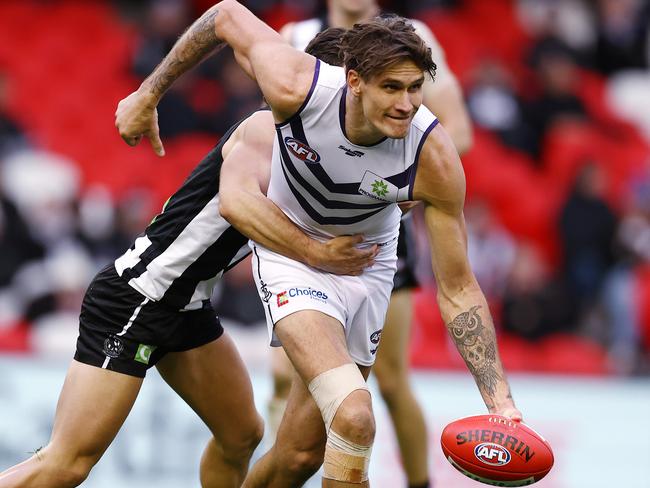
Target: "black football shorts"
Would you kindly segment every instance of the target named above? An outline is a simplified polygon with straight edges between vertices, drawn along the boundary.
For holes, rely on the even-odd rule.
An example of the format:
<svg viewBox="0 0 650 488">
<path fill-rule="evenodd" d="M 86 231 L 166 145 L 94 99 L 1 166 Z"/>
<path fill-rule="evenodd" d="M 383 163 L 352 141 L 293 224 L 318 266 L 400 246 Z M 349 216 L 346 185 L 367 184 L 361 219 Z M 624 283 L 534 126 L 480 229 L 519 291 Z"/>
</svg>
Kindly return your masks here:
<svg viewBox="0 0 650 488">
<path fill-rule="evenodd" d="M 398 240 L 397 253 L 397 269 L 394 278 L 393 293 L 400 290 L 417 288 L 419 284 L 415 271 L 416 263 L 415 240 L 413 224 L 410 218 L 401 220 Z"/>
<path fill-rule="evenodd" d="M 210 303 L 206 301 L 200 310 L 182 311 L 148 299 L 129 285 L 125 279 L 121 278 L 111 264 L 97 274 L 88 288 L 81 306 L 79 333 L 75 358 L 79 362 L 138 377 L 144 377 L 147 371 L 169 352 L 179 352 L 197 348 L 222 336 L 223 328 Z"/>
</svg>

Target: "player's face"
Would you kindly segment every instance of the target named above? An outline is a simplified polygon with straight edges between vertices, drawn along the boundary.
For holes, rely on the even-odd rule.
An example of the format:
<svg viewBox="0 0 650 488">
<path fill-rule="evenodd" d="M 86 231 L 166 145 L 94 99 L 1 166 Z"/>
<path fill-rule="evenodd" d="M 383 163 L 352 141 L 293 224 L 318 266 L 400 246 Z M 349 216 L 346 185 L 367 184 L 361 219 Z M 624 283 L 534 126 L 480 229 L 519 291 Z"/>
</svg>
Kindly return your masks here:
<svg viewBox="0 0 650 488">
<path fill-rule="evenodd" d="M 376 7 L 376 0 L 329 0 L 329 8 L 338 10 L 343 12 L 347 15 L 362 15 Z"/>
<path fill-rule="evenodd" d="M 406 137 L 412 120 L 422 101 L 422 88 L 424 81 L 424 73 L 410 59 L 395 64 L 366 82 L 360 81 L 360 94 L 364 115 L 370 124 L 386 137 L 399 139 Z"/>
</svg>

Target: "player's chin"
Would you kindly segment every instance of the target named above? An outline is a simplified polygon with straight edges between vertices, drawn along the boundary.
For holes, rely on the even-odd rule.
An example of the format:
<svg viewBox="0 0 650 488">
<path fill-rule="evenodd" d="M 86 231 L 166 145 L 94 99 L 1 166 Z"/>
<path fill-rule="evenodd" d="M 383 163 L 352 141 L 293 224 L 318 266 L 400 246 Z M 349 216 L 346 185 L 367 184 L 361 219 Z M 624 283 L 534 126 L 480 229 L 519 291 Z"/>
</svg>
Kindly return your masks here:
<svg viewBox="0 0 650 488">
<path fill-rule="evenodd" d="M 384 133 L 387 137 L 395 139 L 401 139 L 407 136 L 410 125 L 411 119 L 397 119 L 389 117 L 386 117 L 386 122 L 384 125 Z"/>
</svg>

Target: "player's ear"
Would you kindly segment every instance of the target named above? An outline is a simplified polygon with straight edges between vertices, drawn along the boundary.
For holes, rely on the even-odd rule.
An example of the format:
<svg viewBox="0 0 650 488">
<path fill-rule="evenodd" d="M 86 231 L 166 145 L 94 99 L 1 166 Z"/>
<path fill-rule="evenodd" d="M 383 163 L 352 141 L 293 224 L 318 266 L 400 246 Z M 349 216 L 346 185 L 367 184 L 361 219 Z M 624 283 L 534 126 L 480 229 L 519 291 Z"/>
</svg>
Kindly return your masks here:
<svg viewBox="0 0 650 488">
<path fill-rule="evenodd" d="M 348 88 L 353 95 L 357 97 L 360 96 L 361 90 L 361 78 L 359 74 L 355 70 L 351 69 L 347 71 L 347 80 Z"/>
</svg>

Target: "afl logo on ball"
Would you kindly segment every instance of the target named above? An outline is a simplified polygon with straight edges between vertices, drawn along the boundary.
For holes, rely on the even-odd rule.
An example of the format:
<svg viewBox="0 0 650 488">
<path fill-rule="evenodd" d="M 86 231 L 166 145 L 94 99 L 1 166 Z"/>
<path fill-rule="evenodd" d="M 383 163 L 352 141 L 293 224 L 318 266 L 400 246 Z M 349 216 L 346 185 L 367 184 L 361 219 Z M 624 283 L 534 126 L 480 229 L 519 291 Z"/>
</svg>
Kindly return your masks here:
<svg viewBox="0 0 650 488">
<path fill-rule="evenodd" d="M 314 164 L 320 161 L 320 157 L 318 153 L 311 148 L 305 144 L 293 138 L 289 137 L 285 137 L 284 141 L 286 146 L 293 154 L 295 156 L 306 163 L 310 164 Z"/>
<path fill-rule="evenodd" d="M 475 447 L 474 452 L 477 459 L 483 463 L 493 466 L 501 466 L 510 462 L 511 456 L 509 451 L 504 447 L 494 443 L 481 443 Z"/>
<path fill-rule="evenodd" d="M 105 355 L 111 358 L 116 358 L 123 352 L 124 346 L 121 340 L 117 336 L 112 335 L 107 338 L 104 342 L 104 346 L 103 351 Z"/>
</svg>

